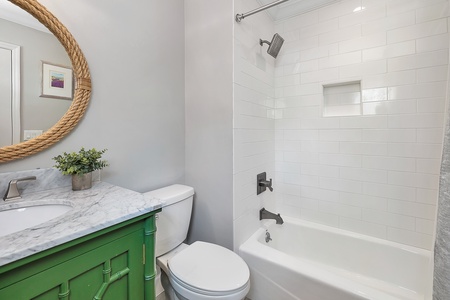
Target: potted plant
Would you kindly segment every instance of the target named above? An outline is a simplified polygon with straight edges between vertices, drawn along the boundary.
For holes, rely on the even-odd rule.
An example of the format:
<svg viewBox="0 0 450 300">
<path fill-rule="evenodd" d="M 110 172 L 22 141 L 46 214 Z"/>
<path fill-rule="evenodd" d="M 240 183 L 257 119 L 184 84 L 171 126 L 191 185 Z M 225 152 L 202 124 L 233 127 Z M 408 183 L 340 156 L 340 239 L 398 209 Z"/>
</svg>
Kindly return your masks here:
<svg viewBox="0 0 450 300">
<path fill-rule="evenodd" d="M 65 175 L 72 175 L 72 190 L 76 191 L 88 189 L 92 187 L 92 172 L 108 166 L 107 160 L 101 160 L 102 155 L 106 152 L 107 148 L 99 151 L 94 148 L 86 151 L 83 146 L 79 152 L 64 153 L 53 158 L 56 162 L 55 168 L 61 171 Z"/>
</svg>

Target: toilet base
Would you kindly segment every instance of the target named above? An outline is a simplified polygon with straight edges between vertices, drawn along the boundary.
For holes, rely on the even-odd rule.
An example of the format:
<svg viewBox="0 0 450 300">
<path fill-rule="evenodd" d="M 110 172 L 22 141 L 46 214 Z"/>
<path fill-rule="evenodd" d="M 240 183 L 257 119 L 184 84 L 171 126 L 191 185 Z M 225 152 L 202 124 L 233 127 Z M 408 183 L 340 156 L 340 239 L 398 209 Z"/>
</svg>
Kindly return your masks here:
<svg viewBox="0 0 450 300">
<path fill-rule="evenodd" d="M 156 300 L 166 300 L 165 293 L 163 286 L 161 282 L 161 270 L 159 266 L 156 266 L 156 270 L 155 285 Z"/>
<path fill-rule="evenodd" d="M 168 300 L 168 297 L 167 299 L 164 291 L 162 292 L 156 296 L 155 300 Z"/>
<path fill-rule="evenodd" d="M 165 273 L 163 272 L 159 266 L 156 266 L 157 276 L 156 274 L 155 283 L 156 291 L 157 297 L 156 295 L 156 300 L 183 300 L 177 296 L 170 283 L 169 279 Z"/>
</svg>

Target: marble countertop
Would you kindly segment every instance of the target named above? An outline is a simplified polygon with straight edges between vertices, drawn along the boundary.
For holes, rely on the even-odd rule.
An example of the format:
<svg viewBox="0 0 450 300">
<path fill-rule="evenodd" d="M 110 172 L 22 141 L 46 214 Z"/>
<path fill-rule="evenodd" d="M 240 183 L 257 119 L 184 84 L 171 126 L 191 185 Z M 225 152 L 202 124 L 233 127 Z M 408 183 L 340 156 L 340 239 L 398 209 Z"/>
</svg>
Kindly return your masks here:
<svg viewBox="0 0 450 300">
<path fill-rule="evenodd" d="M 140 193 L 102 182 L 96 182 L 91 189 L 73 192 L 70 187 L 57 188 L 25 195 L 19 200 L 11 200 L 0 204 L 0 210 L 10 209 L 23 206 L 26 202 L 33 205 L 42 204 L 62 203 L 71 205 L 73 209 L 61 216 L 36 226 L 0 237 L 0 266 L 4 265 L 31 255 L 111 226 L 155 210 L 161 208 L 161 202 L 157 199 L 152 199 L 145 197 Z"/>
</svg>

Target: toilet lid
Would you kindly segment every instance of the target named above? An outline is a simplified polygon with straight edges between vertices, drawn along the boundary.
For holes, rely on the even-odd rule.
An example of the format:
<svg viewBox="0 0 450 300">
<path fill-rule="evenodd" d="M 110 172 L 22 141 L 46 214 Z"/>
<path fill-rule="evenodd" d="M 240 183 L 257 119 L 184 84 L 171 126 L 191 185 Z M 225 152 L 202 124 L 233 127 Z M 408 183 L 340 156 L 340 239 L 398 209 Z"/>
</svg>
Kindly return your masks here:
<svg viewBox="0 0 450 300">
<path fill-rule="evenodd" d="M 169 260 L 168 265 L 171 273 L 179 280 L 197 290 L 216 292 L 228 292 L 241 289 L 247 284 L 250 275 L 248 267 L 241 257 L 235 253 L 223 247 L 213 244 L 202 242 L 195 242 Z"/>
</svg>

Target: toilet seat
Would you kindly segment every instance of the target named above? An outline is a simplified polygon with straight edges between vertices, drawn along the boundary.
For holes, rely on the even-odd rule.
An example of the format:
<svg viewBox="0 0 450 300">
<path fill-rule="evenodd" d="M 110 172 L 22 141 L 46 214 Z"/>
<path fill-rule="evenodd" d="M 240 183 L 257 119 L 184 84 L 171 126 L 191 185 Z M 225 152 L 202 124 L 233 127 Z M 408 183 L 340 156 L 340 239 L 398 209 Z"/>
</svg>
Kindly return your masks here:
<svg viewBox="0 0 450 300">
<path fill-rule="evenodd" d="M 206 298 L 203 299 L 216 299 L 220 298 L 227 299 L 242 299 L 241 297 L 237 298 L 233 296 L 237 294 L 242 294 L 244 297 L 248 292 L 249 288 L 249 284 L 247 283 L 239 289 L 224 292 L 222 291 L 213 291 L 203 290 L 192 286 L 185 283 L 181 281 L 171 273 L 170 281 L 173 287 L 180 293 L 184 296 L 190 299 L 188 295 L 194 294 L 197 296 L 202 296 Z"/>
<path fill-rule="evenodd" d="M 249 279 L 250 273 L 248 267 L 241 257 L 235 253 L 223 247 L 213 244 L 202 242 L 195 242 L 169 259 L 167 263 L 170 274 L 170 281 L 184 290 L 192 292 L 196 294 L 203 295 L 207 298 L 212 297 L 221 297 L 233 296 L 242 294 L 245 296 L 249 288 Z M 229 299 L 239 299 L 233 297 Z"/>
</svg>

